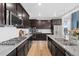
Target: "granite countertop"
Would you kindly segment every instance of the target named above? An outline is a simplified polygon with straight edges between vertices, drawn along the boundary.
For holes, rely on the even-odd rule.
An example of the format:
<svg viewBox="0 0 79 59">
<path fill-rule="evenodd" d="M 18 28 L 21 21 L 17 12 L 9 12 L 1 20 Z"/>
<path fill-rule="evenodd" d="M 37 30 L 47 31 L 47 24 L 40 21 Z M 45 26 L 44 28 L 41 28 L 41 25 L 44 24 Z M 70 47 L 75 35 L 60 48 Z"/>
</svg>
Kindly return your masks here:
<svg viewBox="0 0 79 59">
<path fill-rule="evenodd" d="M 15 49 L 21 44 L 25 41 L 30 37 L 33 35 L 31 34 L 27 35 L 26 34 L 26 38 L 17 44 L 13 45 L 0 45 L 0 56 L 6 56 Z"/>
<path fill-rule="evenodd" d="M 59 45 L 67 52 L 73 56 L 79 56 L 79 43 L 78 41 L 78 45 L 73 46 L 65 45 L 60 42 L 60 40 L 55 39 L 55 36 L 53 35 L 47 35 L 47 36 L 57 43 Z M 64 39 L 63 37 L 62 40 Z M 59 38 L 61 38 L 60 36 Z"/>
</svg>

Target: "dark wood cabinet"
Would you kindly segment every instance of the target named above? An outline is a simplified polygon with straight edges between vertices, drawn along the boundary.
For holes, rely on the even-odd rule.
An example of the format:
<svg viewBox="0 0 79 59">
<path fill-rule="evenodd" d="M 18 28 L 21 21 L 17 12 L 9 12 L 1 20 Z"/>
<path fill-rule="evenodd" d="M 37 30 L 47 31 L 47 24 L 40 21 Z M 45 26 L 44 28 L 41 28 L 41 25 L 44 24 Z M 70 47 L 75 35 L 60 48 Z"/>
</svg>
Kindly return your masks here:
<svg viewBox="0 0 79 59">
<path fill-rule="evenodd" d="M 32 40 L 32 36 L 30 37 L 18 46 L 12 51 L 6 56 L 27 56 L 28 53 L 30 48 L 31 48 Z"/>
<path fill-rule="evenodd" d="M 16 56 L 16 50 L 15 48 L 12 52 L 7 55 L 8 56 Z"/>
<path fill-rule="evenodd" d="M 50 51 L 52 56 L 56 56 L 55 55 L 56 52 L 55 47 L 51 39 L 49 37 L 48 39 L 48 47 Z"/>
<path fill-rule="evenodd" d="M 52 24 L 55 25 L 62 25 L 62 19 L 52 19 Z"/>
<path fill-rule="evenodd" d="M 29 17 L 24 10 L 23 15 L 24 15 L 23 18 L 23 22 L 24 28 L 28 28 L 30 25 Z"/>
<path fill-rule="evenodd" d="M 7 19 L 8 19 L 9 19 L 9 22 L 7 23 L 10 23 L 10 15 L 9 16 L 8 14 L 10 14 L 10 13 L 11 11 L 12 13 L 13 14 L 15 15 L 18 16 L 19 19 L 22 20 L 22 25 L 17 27 L 20 28 L 18 27 L 23 28 L 28 28 L 30 25 L 29 18 L 29 14 L 27 12 L 20 3 L 0 3 L 0 25 L 4 25 L 2 24 L 6 25 L 6 23 Z M 7 10 L 10 12 L 7 14 Z M 7 17 L 7 16 L 8 15 L 8 18 Z"/>
<path fill-rule="evenodd" d="M 30 23 L 29 20 L 29 15 L 26 11 L 22 6 L 21 4 L 17 4 L 17 13 L 18 17 L 22 20 L 23 24 L 22 22 L 23 28 L 28 28 Z"/>
<path fill-rule="evenodd" d="M 54 25 L 62 25 L 62 19 L 52 19 L 51 22 L 51 28 L 52 36 L 54 33 Z"/>
<path fill-rule="evenodd" d="M 17 11 L 16 9 L 17 7 L 16 8 L 16 3 L 6 3 L 6 9 L 14 13 L 15 15 Z"/>
<path fill-rule="evenodd" d="M 4 3 L 0 3 L 0 25 L 5 25 L 5 16 L 4 12 L 5 10 L 4 5 L 5 7 Z"/>
<path fill-rule="evenodd" d="M 39 40 L 44 41 L 46 40 L 46 34 L 40 33 L 34 33 L 32 37 L 32 40 L 36 40 L 41 41 Z"/>
<path fill-rule="evenodd" d="M 23 42 L 19 47 L 18 45 L 17 52 L 17 56 L 24 56 L 25 54 L 25 42 Z"/>
<path fill-rule="evenodd" d="M 48 47 L 50 51 L 53 56 L 65 56 L 65 50 L 57 44 L 51 39 L 48 37 Z"/>
<path fill-rule="evenodd" d="M 16 11 L 18 12 L 16 12 L 18 17 L 21 19 L 22 19 L 23 13 L 23 6 L 22 8 L 21 4 L 17 3 L 16 8 L 17 6 L 16 10 L 17 9 Z"/>
<path fill-rule="evenodd" d="M 31 41 L 32 37 L 30 37 L 20 45 L 17 47 L 16 51 L 16 55 L 19 56 L 26 56 L 27 55 L 29 50 L 31 47 L 32 39 Z"/>
<path fill-rule="evenodd" d="M 36 27 L 38 29 L 50 29 L 51 27 L 51 21 L 49 20 L 36 20 L 32 19 L 30 20 L 31 24 L 31 27 Z"/>
<path fill-rule="evenodd" d="M 41 20 L 37 21 L 37 23 L 36 27 L 39 29 L 50 29 L 51 26 L 50 21 L 51 20 L 42 20 L 40 21 Z"/>
<path fill-rule="evenodd" d="M 30 26 L 32 27 L 36 27 L 36 19 L 30 19 Z"/>
<path fill-rule="evenodd" d="M 25 46 L 25 55 L 27 55 L 29 50 L 29 41 L 27 39 Z"/>
</svg>

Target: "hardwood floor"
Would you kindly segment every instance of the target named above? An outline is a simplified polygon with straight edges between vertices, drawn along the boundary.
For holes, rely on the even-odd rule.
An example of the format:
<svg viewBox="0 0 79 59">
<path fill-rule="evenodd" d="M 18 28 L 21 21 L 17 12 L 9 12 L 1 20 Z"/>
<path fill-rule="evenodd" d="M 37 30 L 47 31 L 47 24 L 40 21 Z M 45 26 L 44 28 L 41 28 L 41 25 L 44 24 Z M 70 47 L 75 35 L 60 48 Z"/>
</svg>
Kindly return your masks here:
<svg viewBox="0 0 79 59">
<path fill-rule="evenodd" d="M 28 56 L 51 56 L 51 54 L 49 50 L 47 45 L 47 41 L 34 41 L 33 40 L 32 45 L 27 55 Z"/>
</svg>

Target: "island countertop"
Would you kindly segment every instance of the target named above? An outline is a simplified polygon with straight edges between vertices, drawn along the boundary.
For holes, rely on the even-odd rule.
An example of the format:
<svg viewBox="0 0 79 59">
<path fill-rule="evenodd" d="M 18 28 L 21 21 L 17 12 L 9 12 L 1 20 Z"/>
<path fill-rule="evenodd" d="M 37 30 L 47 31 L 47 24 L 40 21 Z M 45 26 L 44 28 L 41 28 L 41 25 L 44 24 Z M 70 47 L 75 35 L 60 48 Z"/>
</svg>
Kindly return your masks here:
<svg viewBox="0 0 79 59">
<path fill-rule="evenodd" d="M 13 45 L 0 45 L 0 56 L 6 56 L 15 49 L 21 44 L 33 35 L 31 34 L 27 35 L 26 34 L 26 38 L 22 40 L 22 41 L 17 44 Z"/>
<path fill-rule="evenodd" d="M 71 46 L 62 44 L 60 41 L 60 40 L 55 39 L 56 36 L 52 35 L 47 35 L 47 37 L 48 37 L 54 41 L 59 45 L 67 52 L 73 56 L 79 56 L 79 44 L 75 46 Z M 59 38 L 61 38 L 60 36 Z M 63 39 L 64 39 L 64 38 L 63 37 Z"/>
</svg>

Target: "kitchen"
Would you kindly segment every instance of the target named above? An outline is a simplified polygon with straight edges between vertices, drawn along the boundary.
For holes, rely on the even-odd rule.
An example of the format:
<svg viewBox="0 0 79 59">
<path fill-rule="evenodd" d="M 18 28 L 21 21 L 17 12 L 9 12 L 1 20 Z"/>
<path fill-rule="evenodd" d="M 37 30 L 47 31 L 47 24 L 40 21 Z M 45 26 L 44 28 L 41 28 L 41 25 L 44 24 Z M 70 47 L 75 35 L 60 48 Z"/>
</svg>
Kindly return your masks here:
<svg viewBox="0 0 79 59">
<path fill-rule="evenodd" d="M 77 56 L 79 55 L 78 51 L 79 53 L 78 47 L 79 49 L 79 34 L 78 36 L 79 30 L 79 22 L 78 18 L 79 12 L 79 4 L 77 3 L 64 3 L 66 4 L 62 3 L 0 3 L 0 56 Z M 75 53 L 74 51 L 75 49 Z"/>
</svg>

